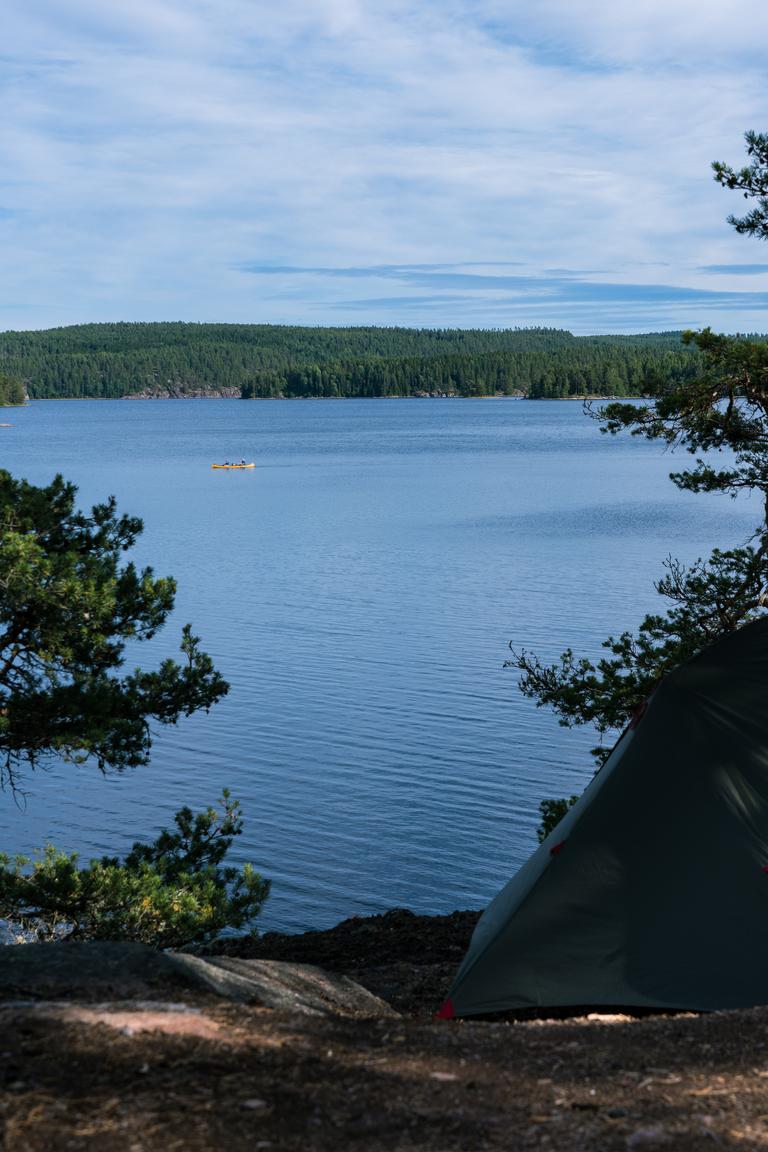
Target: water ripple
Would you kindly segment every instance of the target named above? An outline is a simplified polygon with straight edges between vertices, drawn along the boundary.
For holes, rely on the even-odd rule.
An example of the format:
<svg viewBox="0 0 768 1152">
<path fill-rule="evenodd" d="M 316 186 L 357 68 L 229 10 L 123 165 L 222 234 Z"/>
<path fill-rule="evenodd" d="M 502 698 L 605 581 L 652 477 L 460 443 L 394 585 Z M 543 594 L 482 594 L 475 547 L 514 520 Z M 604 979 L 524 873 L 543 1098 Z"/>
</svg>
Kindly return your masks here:
<svg viewBox="0 0 768 1152">
<path fill-rule="evenodd" d="M 247 828 L 234 849 L 237 861 L 250 860 L 274 881 L 264 927 L 300 929 L 401 904 L 429 913 L 485 903 L 532 850 L 540 798 L 577 791 L 589 780 L 591 733 L 564 730 L 516 692 L 514 673 L 502 670 L 509 640 L 554 659 L 565 646 L 595 657 L 605 634 L 631 626 L 656 603 L 651 584 L 670 548 L 689 560 L 749 535 L 750 506 L 676 492 L 666 477 L 679 462 L 652 445 L 601 437 L 575 404 L 510 402 L 222 402 L 36 403 L 15 416 L 13 434 L 2 438 L 3 466 L 40 483 L 58 470 L 79 484 L 84 503 L 115 493 L 123 509 L 143 516 L 146 527 L 136 558 L 178 578 L 175 620 L 139 653 L 145 667 L 174 651 L 181 623 L 190 620 L 233 688 L 221 706 L 159 734 L 150 767 L 103 779 L 91 770 L 59 766 L 32 779 L 26 809 L 0 796 L 2 848 L 26 851 L 48 839 L 87 855 L 118 852 L 167 823 L 180 804 L 205 805 L 227 784 L 243 802 Z M 241 452 L 258 458 L 255 473 L 229 476 L 210 472 L 211 459 Z"/>
</svg>

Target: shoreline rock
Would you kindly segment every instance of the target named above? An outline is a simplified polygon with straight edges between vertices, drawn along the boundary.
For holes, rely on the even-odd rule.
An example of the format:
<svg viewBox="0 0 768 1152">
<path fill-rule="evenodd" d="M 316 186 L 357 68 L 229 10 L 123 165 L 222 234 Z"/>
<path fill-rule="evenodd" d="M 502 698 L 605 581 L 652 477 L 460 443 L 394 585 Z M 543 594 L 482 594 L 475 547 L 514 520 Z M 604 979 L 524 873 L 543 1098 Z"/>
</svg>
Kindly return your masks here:
<svg viewBox="0 0 768 1152">
<path fill-rule="evenodd" d="M 185 399 L 240 399 L 240 389 L 235 387 L 223 387 L 218 389 L 202 388 L 193 388 L 189 389 L 168 386 L 163 388 L 149 388 L 123 395 L 120 399 L 125 400 Z"/>
</svg>

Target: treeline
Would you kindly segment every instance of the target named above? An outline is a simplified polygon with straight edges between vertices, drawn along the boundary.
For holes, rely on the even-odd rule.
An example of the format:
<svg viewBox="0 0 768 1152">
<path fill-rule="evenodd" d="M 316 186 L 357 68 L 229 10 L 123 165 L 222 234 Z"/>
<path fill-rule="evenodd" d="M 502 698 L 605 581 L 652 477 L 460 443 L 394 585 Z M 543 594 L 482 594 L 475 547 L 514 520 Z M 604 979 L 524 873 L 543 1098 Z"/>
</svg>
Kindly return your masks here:
<svg viewBox="0 0 768 1152">
<path fill-rule="evenodd" d="M 431 394 L 464 396 L 497 395 L 522 395 L 534 398 L 563 398 L 588 395 L 611 396 L 639 395 L 648 391 L 659 378 L 681 380 L 696 374 L 696 360 L 685 349 L 673 350 L 650 348 L 642 354 L 638 349 L 600 345 L 596 349 L 577 346 L 542 352 L 501 353 L 423 358 L 374 359 L 299 366 L 290 369 L 260 371 L 240 389 L 243 399 L 284 396 L 348 397 L 409 396 Z"/>
<path fill-rule="evenodd" d="M 681 343 L 679 332 L 629 336 L 574 337 L 570 332 L 546 328 L 491 330 L 380 328 L 316 328 L 287 326 L 167 323 L 91 324 L 43 331 L 0 333 L 0 371 L 23 382 L 32 398 L 118 397 L 131 394 L 240 393 L 244 398 L 288 396 L 404 396 L 435 393 L 465 396 L 496 394 L 553 397 L 639 394 L 660 378 L 686 379 L 698 370 L 698 351 Z"/>
<path fill-rule="evenodd" d="M 21 405 L 25 403 L 25 390 L 24 385 L 20 379 L 0 371 L 0 407 L 17 405 Z"/>
</svg>

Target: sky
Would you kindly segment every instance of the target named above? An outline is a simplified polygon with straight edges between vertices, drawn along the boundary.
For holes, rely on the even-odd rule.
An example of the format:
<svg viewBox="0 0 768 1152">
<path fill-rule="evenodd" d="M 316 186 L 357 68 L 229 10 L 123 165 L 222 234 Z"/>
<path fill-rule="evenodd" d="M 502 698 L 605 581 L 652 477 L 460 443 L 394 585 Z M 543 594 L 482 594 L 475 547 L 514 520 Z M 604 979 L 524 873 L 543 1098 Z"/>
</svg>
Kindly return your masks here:
<svg viewBox="0 0 768 1152">
<path fill-rule="evenodd" d="M 94 321 L 157 320 L 436 327 L 554 326 L 580 333 L 645 331 L 710 325 L 720 331 L 768 331 L 768 244 L 737 235 L 725 220 L 747 204 L 712 181 L 713 159 L 742 166 L 744 130 L 768 131 L 768 3 L 752 0 L 397 0 L 4 0 L 0 22 L 0 330 L 42 328 Z"/>
</svg>

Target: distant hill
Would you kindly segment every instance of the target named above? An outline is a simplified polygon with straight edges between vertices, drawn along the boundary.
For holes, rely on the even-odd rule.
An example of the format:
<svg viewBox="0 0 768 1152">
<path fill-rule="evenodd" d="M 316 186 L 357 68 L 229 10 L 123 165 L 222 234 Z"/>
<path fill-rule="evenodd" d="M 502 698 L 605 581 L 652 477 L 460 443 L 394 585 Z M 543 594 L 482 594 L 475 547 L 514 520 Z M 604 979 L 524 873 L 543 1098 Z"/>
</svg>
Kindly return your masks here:
<svg viewBox="0 0 768 1152">
<path fill-rule="evenodd" d="M 128 395 L 240 395 L 244 398 L 272 397 L 460 395 L 496 394 L 551 398 L 590 395 L 643 394 L 658 377 L 683 379 L 697 372 L 699 352 L 682 344 L 679 331 L 623 336 L 575 336 L 568 331 L 544 328 L 494 330 L 339 327 L 169 323 L 91 324 L 37 331 L 0 333 L 0 371 L 23 381 L 31 398 L 121 397 Z"/>
</svg>

